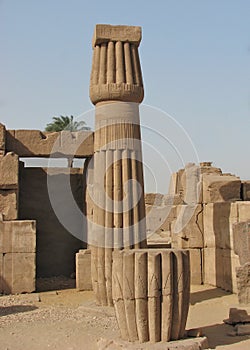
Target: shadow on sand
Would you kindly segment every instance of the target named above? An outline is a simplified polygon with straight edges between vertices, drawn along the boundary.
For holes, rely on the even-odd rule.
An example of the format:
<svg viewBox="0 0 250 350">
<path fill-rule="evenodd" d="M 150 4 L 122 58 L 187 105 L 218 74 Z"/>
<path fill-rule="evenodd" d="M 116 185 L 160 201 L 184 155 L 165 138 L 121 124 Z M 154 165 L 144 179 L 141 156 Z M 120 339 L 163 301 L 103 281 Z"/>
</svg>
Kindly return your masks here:
<svg viewBox="0 0 250 350">
<path fill-rule="evenodd" d="M 211 349 L 216 349 L 217 346 L 230 345 L 238 343 L 242 341 L 249 340 L 250 340 L 250 336 L 229 336 L 228 333 L 233 331 L 233 327 L 229 325 L 223 323 L 221 324 L 217 324 L 205 327 L 202 327 L 203 333 L 208 339 L 209 345 Z"/>
<path fill-rule="evenodd" d="M 212 299 L 222 297 L 226 295 L 230 295 L 232 293 L 226 292 L 224 291 L 219 288 L 214 288 L 206 290 L 202 291 L 192 292 L 190 294 L 190 301 L 191 305 L 193 305 L 195 304 L 203 301 Z"/>
<path fill-rule="evenodd" d="M 12 314 L 15 314 L 25 312 L 32 311 L 38 308 L 36 306 L 24 305 L 13 305 L 11 306 L 1 306 L 0 309 L 0 317 Z"/>
</svg>

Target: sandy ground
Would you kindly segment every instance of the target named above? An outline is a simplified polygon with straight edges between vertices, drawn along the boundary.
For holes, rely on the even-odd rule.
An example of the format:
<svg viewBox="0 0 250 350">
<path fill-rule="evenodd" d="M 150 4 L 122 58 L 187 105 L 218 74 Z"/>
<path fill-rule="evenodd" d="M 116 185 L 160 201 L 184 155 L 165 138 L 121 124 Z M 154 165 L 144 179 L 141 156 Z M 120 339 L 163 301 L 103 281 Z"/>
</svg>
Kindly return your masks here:
<svg viewBox="0 0 250 350">
<path fill-rule="evenodd" d="M 48 349 L 73 350 L 78 349 L 97 350 L 97 340 L 101 338 L 114 339 L 119 339 L 119 332 L 113 308 L 109 307 L 95 307 L 93 292 L 79 292 L 74 289 L 66 289 L 66 290 L 43 292 L 31 294 L 11 296 L 0 296 L 0 350 L 41 350 Z M 210 349 L 229 349 L 250 350 L 250 336 L 238 337 L 226 336 L 232 327 L 223 323 L 223 319 L 228 318 L 229 307 L 239 307 L 236 296 L 228 294 L 218 289 L 209 287 L 199 286 L 192 289 L 190 310 L 187 324 L 187 328 L 202 327 L 204 335 L 208 337 Z M 250 308 L 246 308 L 250 313 Z"/>
</svg>

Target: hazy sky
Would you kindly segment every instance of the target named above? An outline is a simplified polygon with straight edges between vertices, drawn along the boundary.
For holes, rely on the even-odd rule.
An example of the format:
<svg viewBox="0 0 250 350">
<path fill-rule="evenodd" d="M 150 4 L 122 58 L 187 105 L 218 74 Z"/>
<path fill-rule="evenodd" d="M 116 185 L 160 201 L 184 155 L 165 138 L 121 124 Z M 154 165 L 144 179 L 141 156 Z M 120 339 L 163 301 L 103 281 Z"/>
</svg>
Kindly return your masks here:
<svg viewBox="0 0 250 350">
<path fill-rule="evenodd" d="M 0 70 L 1 83 L 0 100 L 0 121 L 10 129 L 43 129 L 54 115 L 80 115 L 93 107 L 89 99 L 88 94 L 92 55 L 91 41 L 95 24 L 100 23 L 140 25 L 143 30 L 143 38 L 140 48 L 140 54 L 144 80 L 145 92 L 144 103 L 162 110 L 162 114 L 156 109 L 146 107 L 147 112 L 141 112 L 142 125 L 146 125 L 142 132 L 145 143 L 144 150 L 147 170 L 147 191 L 154 191 L 152 170 L 160 175 L 157 191 L 166 192 L 168 177 L 160 158 L 165 157 L 170 172 L 178 169 L 183 161 L 212 161 L 226 172 L 232 172 L 244 179 L 250 179 L 249 145 L 250 139 L 250 0 L 171 0 L 154 1 L 128 0 L 124 1 L 44 0 L 0 0 L 0 21 L 1 59 Z M 172 146 L 172 152 L 159 141 L 159 132 Z M 177 122 L 174 133 L 170 123 L 174 121 L 163 113 L 168 113 Z M 85 116 L 88 124 L 93 125 L 93 112 Z M 178 155 L 181 161 L 175 162 L 173 148 Z M 180 157 L 179 156 L 193 147 L 193 151 Z M 151 150 L 147 150 L 148 143 L 152 144 Z"/>
</svg>

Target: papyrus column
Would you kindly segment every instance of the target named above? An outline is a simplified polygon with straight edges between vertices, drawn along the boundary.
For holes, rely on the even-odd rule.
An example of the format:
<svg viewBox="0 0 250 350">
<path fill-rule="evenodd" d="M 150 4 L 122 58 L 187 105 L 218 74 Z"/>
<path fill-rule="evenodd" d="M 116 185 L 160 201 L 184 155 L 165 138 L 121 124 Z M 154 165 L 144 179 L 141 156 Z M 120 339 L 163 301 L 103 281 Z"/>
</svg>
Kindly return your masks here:
<svg viewBox="0 0 250 350">
<path fill-rule="evenodd" d="M 93 284 L 97 302 L 102 305 L 112 304 L 112 250 L 116 250 L 146 247 L 146 241 L 144 190 L 140 129 L 139 106 L 143 99 L 144 93 L 138 49 L 141 39 L 141 27 L 96 25 L 93 41 L 93 60 L 90 87 L 90 97 L 92 102 L 96 107 L 94 149 L 94 184 L 92 193 L 94 205 L 93 210 L 93 220 L 89 234 L 89 243 L 92 248 L 92 260 L 91 264 Z M 130 308 L 130 303 L 125 306 Z"/>
</svg>

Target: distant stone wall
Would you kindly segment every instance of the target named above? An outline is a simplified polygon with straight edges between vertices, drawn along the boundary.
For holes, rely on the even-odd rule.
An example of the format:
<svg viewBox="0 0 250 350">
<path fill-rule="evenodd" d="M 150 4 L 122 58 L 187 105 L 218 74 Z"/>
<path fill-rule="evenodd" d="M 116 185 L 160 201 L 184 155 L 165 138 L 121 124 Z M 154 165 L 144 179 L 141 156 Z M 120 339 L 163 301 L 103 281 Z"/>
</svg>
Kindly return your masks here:
<svg viewBox="0 0 250 350">
<path fill-rule="evenodd" d="M 22 219 L 32 219 L 36 220 L 37 226 L 37 250 L 36 259 L 37 277 L 46 277 L 63 275 L 70 276 L 75 270 L 75 253 L 80 249 L 85 247 L 83 242 L 72 235 L 67 230 L 59 221 L 52 207 L 48 193 L 47 186 L 47 176 L 51 176 L 50 181 L 55 185 L 56 195 L 56 200 L 64 212 L 65 217 L 70 216 L 70 220 L 75 221 L 77 220 L 71 213 L 72 209 L 68 201 L 64 186 L 65 177 L 67 177 L 67 170 L 60 168 L 56 168 L 50 171 L 51 175 L 48 175 L 48 169 L 44 168 L 24 168 L 23 165 L 20 169 L 20 187 L 19 210 L 19 217 Z M 72 168 L 70 178 L 71 187 L 74 198 L 81 211 L 84 211 L 84 199 L 83 195 L 84 191 L 83 169 Z M 79 237 L 83 236 L 84 232 L 80 232 L 85 228 L 81 226 L 79 229 Z"/>
</svg>

